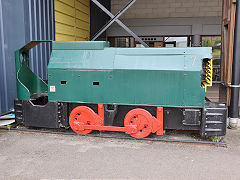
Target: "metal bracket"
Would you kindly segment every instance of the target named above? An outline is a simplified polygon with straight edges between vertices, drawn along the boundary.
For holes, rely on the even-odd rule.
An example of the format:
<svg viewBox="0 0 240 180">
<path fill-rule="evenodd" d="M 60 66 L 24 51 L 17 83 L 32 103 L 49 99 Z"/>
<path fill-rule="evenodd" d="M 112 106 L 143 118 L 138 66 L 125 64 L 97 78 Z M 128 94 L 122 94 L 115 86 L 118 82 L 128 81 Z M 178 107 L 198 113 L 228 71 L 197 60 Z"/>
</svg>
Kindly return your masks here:
<svg viewBox="0 0 240 180">
<path fill-rule="evenodd" d="M 235 88 L 240 88 L 240 84 L 238 85 L 230 85 L 232 84 L 228 85 L 228 87 Z"/>
<path fill-rule="evenodd" d="M 118 19 L 122 14 L 136 2 L 136 0 L 133 0 L 128 3 L 123 9 L 118 12 L 116 16 L 115 16 L 107 9 L 101 4 L 96 0 L 90 0 L 94 3 L 108 15 L 112 18 L 111 19 L 104 27 L 99 30 L 97 34 L 93 37 L 91 41 L 93 41 L 95 40 L 105 31 L 115 22 L 119 24 L 122 28 L 132 36 L 138 41 L 145 47 L 149 47 L 146 43 L 133 32 L 125 25 Z"/>
</svg>

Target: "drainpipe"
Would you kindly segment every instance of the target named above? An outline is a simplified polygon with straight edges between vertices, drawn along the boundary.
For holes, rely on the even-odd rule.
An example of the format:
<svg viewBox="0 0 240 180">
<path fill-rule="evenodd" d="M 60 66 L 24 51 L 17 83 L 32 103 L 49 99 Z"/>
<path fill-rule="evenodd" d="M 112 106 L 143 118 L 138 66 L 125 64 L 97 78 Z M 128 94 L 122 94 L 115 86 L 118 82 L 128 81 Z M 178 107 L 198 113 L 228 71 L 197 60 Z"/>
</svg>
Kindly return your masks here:
<svg viewBox="0 0 240 180">
<path fill-rule="evenodd" d="M 239 115 L 239 97 L 240 77 L 240 0 L 236 0 L 236 6 L 235 25 L 234 44 L 233 55 L 232 74 L 232 82 L 230 86 L 231 90 L 231 98 L 229 112 L 229 126 L 233 128 L 237 128 L 238 127 Z"/>
</svg>

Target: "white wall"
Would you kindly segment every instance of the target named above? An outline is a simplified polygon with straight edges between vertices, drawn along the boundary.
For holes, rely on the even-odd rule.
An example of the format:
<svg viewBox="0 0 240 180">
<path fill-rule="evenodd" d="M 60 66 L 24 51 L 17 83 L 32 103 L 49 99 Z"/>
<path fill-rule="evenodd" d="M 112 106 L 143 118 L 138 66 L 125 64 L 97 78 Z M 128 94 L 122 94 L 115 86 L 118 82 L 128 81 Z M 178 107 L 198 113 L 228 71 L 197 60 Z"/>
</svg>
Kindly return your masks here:
<svg viewBox="0 0 240 180">
<path fill-rule="evenodd" d="M 168 36 L 175 35 L 221 35 L 221 17 L 203 17 L 199 18 L 169 18 L 151 19 L 145 18 L 147 19 L 123 19 L 122 22 L 126 25 L 134 32 L 139 36 L 157 36 L 166 35 L 164 36 L 170 35 Z M 114 24 L 108 29 L 107 34 L 109 36 L 129 36 L 127 32 L 122 29 L 121 27 L 116 24 Z"/>
<path fill-rule="evenodd" d="M 222 8 L 222 0 L 137 0 L 132 7 L 125 12 L 122 17 L 123 19 L 130 18 L 156 18 L 177 17 L 210 17 L 221 16 Z M 111 0 L 111 11 L 115 14 L 127 4 L 130 0 Z"/>
<path fill-rule="evenodd" d="M 168 35 L 221 35 L 221 24 L 222 4 L 222 0 L 137 0 L 134 5 L 125 12 L 120 18 L 125 24 L 139 36 L 150 36 L 157 35 L 155 36 Z M 108 36 L 130 36 L 124 30 L 115 23 L 115 24 L 111 26 L 107 33 Z M 131 0 L 111 0 L 112 7 L 111 8 L 112 13 L 115 14 L 127 4 Z"/>
</svg>

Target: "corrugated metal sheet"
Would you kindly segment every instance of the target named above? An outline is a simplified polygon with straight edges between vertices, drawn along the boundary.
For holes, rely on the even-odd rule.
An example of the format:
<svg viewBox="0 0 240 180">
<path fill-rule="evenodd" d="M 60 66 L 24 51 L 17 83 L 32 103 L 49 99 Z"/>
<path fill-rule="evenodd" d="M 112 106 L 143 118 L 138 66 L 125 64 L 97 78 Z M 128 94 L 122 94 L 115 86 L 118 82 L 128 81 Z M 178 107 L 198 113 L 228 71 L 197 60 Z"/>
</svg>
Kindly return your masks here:
<svg viewBox="0 0 240 180">
<path fill-rule="evenodd" d="M 21 47 L 31 40 L 54 40 L 55 36 L 54 23 L 54 0 L 0 0 L 0 93 L 0 112 L 4 112 L 13 106 L 13 102 L 16 95 L 16 91 L 14 53 L 15 50 Z M 51 49 L 51 46 L 48 44 L 43 44 L 33 49 L 30 55 L 31 61 L 30 61 L 32 70 L 42 78 L 45 79 L 47 78 L 47 73 L 46 69 Z"/>
<path fill-rule="evenodd" d="M 76 41 L 88 40 L 90 36 L 90 1 L 88 0 L 55 0 L 55 18 L 56 40 L 59 41 Z"/>
<path fill-rule="evenodd" d="M 5 112 L 11 107 L 13 107 L 13 100 L 16 95 L 15 67 L 14 58 L 14 50 L 20 47 L 24 42 L 25 35 L 24 32 L 24 20 L 22 11 L 23 9 L 23 2 L 16 0 L 0 0 L 0 112 Z"/>
<path fill-rule="evenodd" d="M 54 40 L 55 36 L 54 23 L 54 0 L 24 0 L 24 8 L 25 30 L 25 42 L 28 42 L 32 40 Z M 51 44 L 49 43 L 43 43 L 38 46 L 34 48 L 33 49 L 30 53 L 30 59 L 31 57 L 30 65 L 31 69 L 38 75 L 43 79 L 47 80 L 47 66 L 50 55 L 51 49 Z"/>
</svg>

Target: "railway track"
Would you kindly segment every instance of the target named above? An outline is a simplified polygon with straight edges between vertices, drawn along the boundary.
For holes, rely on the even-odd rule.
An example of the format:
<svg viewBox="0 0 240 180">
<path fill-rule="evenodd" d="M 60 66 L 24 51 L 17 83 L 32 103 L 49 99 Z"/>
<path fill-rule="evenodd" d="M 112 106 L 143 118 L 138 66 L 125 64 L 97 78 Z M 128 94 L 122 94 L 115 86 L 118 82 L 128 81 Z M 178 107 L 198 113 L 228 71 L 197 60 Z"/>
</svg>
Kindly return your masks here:
<svg viewBox="0 0 240 180">
<path fill-rule="evenodd" d="M 169 143 L 191 144 L 196 145 L 205 145 L 212 146 L 227 147 L 227 143 L 223 142 L 215 142 L 211 141 L 208 139 L 204 139 L 199 136 L 178 132 L 168 132 L 166 135 L 162 136 L 158 136 L 153 134 L 146 138 L 141 138 L 137 139 L 130 136 L 124 133 L 118 132 L 102 132 L 94 131 L 93 133 L 85 135 L 81 135 L 77 134 L 71 130 L 66 130 L 64 129 L 58 130 L 38 128 L 34 128 L 17 127 L 13 127 L 12 129 L 11 127 L 10 131 L 19 132 L 30 133 L 34 133 L 55 134 L 61 135 L 82 136 L 91 137 L 106 138 L 125 139 L 129 140 L 142 141 L 155 141 Z M 9 131 L 10 130 L 5 127 L 1 127 L 0 130 L 5 131 Z"/>
</svg>

